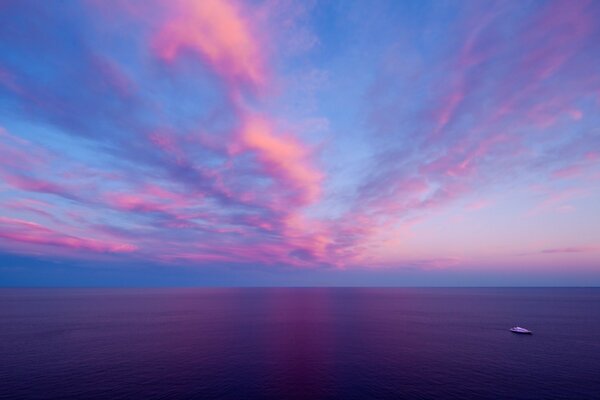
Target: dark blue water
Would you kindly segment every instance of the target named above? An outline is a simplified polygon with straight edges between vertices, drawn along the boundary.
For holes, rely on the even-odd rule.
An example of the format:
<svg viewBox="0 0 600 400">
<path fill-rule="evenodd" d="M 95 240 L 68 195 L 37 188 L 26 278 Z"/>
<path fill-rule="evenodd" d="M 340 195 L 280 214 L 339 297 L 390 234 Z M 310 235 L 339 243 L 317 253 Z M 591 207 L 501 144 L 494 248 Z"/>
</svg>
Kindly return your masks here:
<svg viewBox="0 0 600 400">
<path fill-rule="evenodd" d="M 0 289 L 0 398 L 21 399 L 335 399 L 437 399 L 444 398 L 535 399 L 600 399 L 600 289 L 314 289 Z M 534 336 L 519 336 L 506 330 L 517 323 L 534 331 Z"/>
</svg>

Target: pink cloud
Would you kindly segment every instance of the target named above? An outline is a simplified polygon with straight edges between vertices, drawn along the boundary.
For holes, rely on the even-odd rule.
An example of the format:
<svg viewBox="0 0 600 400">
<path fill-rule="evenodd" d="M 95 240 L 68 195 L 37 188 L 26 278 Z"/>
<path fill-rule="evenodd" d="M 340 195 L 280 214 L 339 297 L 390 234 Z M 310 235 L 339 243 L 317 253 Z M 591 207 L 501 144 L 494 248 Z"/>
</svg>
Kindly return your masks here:
<svg viewBox="0 0 600 400">
<path fill-rule="evenodd" d="M 527 216 L 535 216 L 546 212 L 559 211 L 563 212 L 573 210 L 572 206 L 566 202 L 580 198 L 588 194 L 588 190 L 576 187 L 574 188 L 567 188 L 562 190 L 543 192 L 544 199 L 527 212 Z"/>
<path fill-rule="evenodd" d="M 177 164 L 181 164 L 185 163 L 187 157 L 184 151 L 178 142 L 176 137 L 174 133 L 170 132 L 156 131 L 148 135 L 149 140 L 152 144 L 163 153 L 174 159 Z"/>
<path fill-rule="evenodd" d="M 583 113 L 581 110 L 573 109 L 569 111 L 569 113 L 573 119 L 577 121 L 581 119 L 583 117 Z"/>
<path fill-rule="evenodd" d="M 75 196 L 70 189 L 60 184 L 55 183 L 34 177 L 23 175 L 3 173 L 0 170 L 0 176 L 2 176 L 7 183 L 15 188 L 25 191 L 45 193 L 57 195 L 69 198 L 75 198 Z"/>
<path fill-rule="evenodd" d="M 572 178 L 577 176 L 581 174 L 582 170 L 581 166 L 577 165 L 573 165 L 571 166 L 565 167 L 554 171 L 552 174 L 552 177 L 557 179 L 561 179 Z"/>
<path fill-rule="evenodd" d="M 421 167 L 421 171 L 428 174 L 444 174 L 451 177 L 466 177 L 477 173 L 477 164 L 487 155 L 494 152 L 498 146 L 504 143 L 514 141 L 511 137 L 501 134 L 496 134 L 479 141 L 475 144 L 471 144 L 467 140 L 459 142 L 448 149 L 446 153 Z"/>
<path fill-rule="evenodd" d="M 311 164 L 311 153 L 308 148 L 291 135 L 276 134 L 270 122 L 264 117 L 248 115 L 240 133 L 239 142 L 235 146 L 240 146 L 247 150 L 255 152 L 266 173 L 274 177 L 280 182 L 298 191 L 298 200 L 303 204 L 316 201 L 320 194 L 323 177 L 322 173 Z"/>
<path fill-rule="evenodd" d="M 437 124 L 430 137 L 431 140 L 437 140 L 454 117 L 460 105 L 463 101 L 465 97 L 465 91 L 461 88 L 453 91 L 444 98 L 439 108 L 433 111 L 433 116 Z"/>
<path fill-rule="evenodd" d="M 176 17 L 168 20 L 160 30 L 154 41 L 154 46 L 160 57 L 167 61 L 172 61 L 184 50 L 191 50 L 197 53 L 209 63 L 215 71 L 228 81 L 248 83 L 256 87 L 262 86 L 265 82 L 265 66 L 261 47 L 257 40 L 251 23 L 237 2 L 229 0 L 204 0 L 200 1 L 182 0 L 176 0 L 170 3 Z"/>
<path fill-rule="evenodd" d="M 209 218 L 205 214 L 192 211 L 191 205 L 200 206 L 204 203 L 201 196 L 196 196 L 192 198 L 187 195 L 169 190 L 156 184 L 148 184 L 150 185 L 137 186 L 130 191 L 123 191 L 107 193 L 101 199 L 102 203 L 107 206 L 114 209 L 125 212 L 156 213 L 161 213 L 172 218 L 167 222 L 172 227 L 190 227 L 195 226 L 187 220 L 197 218 Z"/>
<path fill-rule="evenodd" d="M 600 152 L 594 151 L 590 151 L 585 154 L 585 158 L 586 160 L 591 162 L 595 162 L 600 160 Z"/>
<path fill-rule="evenodd" d="M 55 246 L 77 250 L 91 251 L 97 253 L 127 253 L 135 251 L 137 246 L 127 243 L 115 242 L 64 234 L 33 222 L 0 216 L 0 237 L 10 241 L 35 245 L 40 245 Z"/>
<path fill-rule="evenodd" d="M 165 211 L 165 205 L 152 201 L 138 195 L 122 193 L 116 194 L 109 194 L 106 198 L 107 203 L 115 208 L 126 211 L 139 211 L 148 212 Z"/>
<path fill-rule="evenodd" d="M 129 78 L 117 63 L 108 58 L 95 55 L 92 59 L 93 66 L 101 76 L 102 81 L 105 82 L 123 98 L 128 98 L 134 95 L 137 90 L 137 88 L 133 81 Z M 99 79 L 96 76 L 95 79 Z"/>
<path fill-rule="evenodd" d="M 486 199 L 482 199 L 471 203 L 466 206 L 467 209 L 472 210 L 480 210 L 488 207 L 493 204 L 493 201 Z"/>
<path fill-rule="evenodd" d="M 18 136 L 11 134 L 7 130 L 0 126 L 0 166 L 13 169 L 22 169 L 26 167 L 40 167 L 48 164 L 51 158 L 48 152 L 42 148 Z"/>
<path fill-rule="evenodd" d="M 543 80 L 557 72 L 566 62 L 583 44 L 583 40 L 592 30 L 594 26 L 593 17 L 585 10 L 590 3 L 588 1 L 568 2 L 555 1 L 547 4 L 525 33 L 524 39 L 531 50 L 523 62 L 522 67 L 525 71 L 532 71 L 537 74 L 537 79 Z M 551 33 L 552 40 L 548 40 L 548 33 Z"/>
<path fill-rule="evenodd" d="M 446 257 L 442 258 L 438 258 L 418 260 L 411 263 L 423 269 L 428 270 L 435 270 L 451 268 L 460 264 L 462 260 L 457 257 Z"/>
<path fill-rule="evenodd" d="M 50 220 L 57 221 L 53 211 L 54 206 L 50 203 L 38 200 L 28 199 L 24 198 L 22 199 L 16 199 L 12 201 L 3 202 L 2 206 L 17 212 L 23 212 L 35 214 L 42 217 L 46 218 Z"/>
<path fill-rule="evenodd" d="M 21 95 L 26 95 L 25 91 L 17 82 L 15 77 L 8 71 L 0 67 L 0 85 L 4 86 L 12 91 Z"/>
</svg>

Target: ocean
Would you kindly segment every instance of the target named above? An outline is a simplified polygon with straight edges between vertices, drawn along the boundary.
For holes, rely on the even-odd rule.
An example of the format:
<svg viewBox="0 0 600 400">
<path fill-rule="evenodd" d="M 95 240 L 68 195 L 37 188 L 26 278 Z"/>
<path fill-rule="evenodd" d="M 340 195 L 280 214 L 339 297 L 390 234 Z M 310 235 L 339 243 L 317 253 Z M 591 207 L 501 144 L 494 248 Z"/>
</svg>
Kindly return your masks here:
<svg viewBox="0 0 600 400">
<path fill-rule="evenodd" d="M 452 399 L 600 399 L 600 288 L 178 288 L 174 289 L 0 289 L 0 399 Z M 532 336 L 514 334 L 507 330 L 517 324 L 535 332 Z"/>
</svg>

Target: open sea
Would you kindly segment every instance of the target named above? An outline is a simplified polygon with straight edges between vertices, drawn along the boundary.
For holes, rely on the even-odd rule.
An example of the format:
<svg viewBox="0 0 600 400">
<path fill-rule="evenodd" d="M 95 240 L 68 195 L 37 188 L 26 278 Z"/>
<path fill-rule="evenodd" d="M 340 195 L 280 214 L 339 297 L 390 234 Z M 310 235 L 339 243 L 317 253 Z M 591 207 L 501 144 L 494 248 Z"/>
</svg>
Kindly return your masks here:
<svg viewBox="0 0 600 400">
<path fill-rule="evenodd" d="M 243 288 L 199 289 L 0 289 L 0 399 L 413 399 L 600 399 L 600 289 L 576 288 Z M 516 324 L 534 331 L 533 336 L 517 335 L 507 330 Z"/>
</svg>

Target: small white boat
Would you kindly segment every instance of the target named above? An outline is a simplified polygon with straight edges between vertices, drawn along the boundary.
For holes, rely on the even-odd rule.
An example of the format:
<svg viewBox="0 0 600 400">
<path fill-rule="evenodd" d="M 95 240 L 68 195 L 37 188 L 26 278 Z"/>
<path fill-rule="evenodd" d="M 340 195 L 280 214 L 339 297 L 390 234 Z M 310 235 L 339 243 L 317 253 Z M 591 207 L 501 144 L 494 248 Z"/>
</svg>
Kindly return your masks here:
<svg viewBox="0 0 600 400">
<path fill-rule="evenodd" d="M 532 333 L 533 332 L 529 330 L 521 327 L 515 326 L 517 327 L 512 327 L 510 330 L 511 332 L 521 334 L 527 334 L 531 335 Z"/>
</svg>

